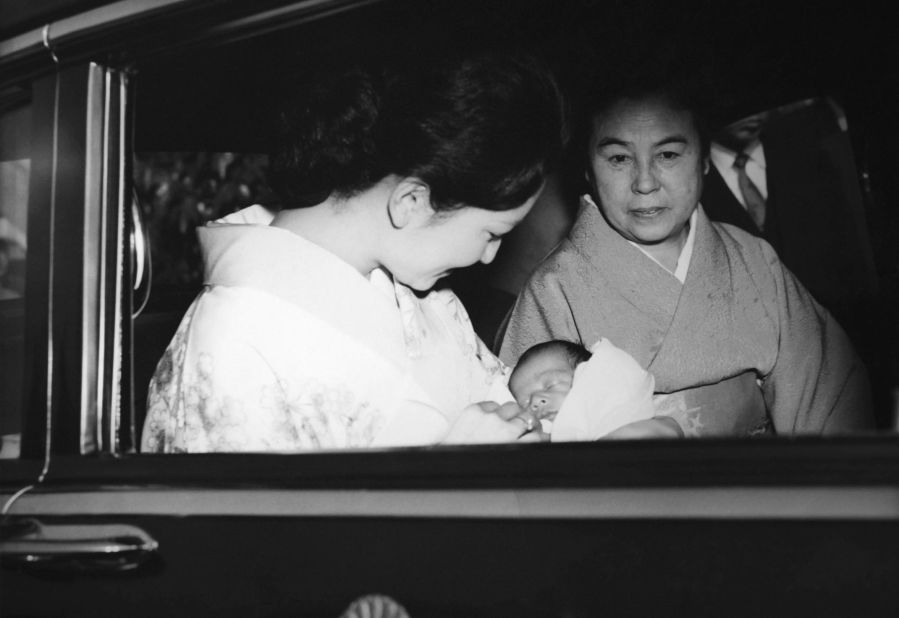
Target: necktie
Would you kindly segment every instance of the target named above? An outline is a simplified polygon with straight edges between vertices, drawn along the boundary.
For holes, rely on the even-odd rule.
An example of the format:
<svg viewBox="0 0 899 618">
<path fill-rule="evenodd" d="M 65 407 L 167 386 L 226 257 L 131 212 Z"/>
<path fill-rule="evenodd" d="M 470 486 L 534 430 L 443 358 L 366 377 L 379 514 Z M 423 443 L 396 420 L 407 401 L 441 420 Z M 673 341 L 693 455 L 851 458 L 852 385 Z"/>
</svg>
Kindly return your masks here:
<svg viewBox="0 0 899 618">
<path fill-rule="evenodd" d="M 733 164 L 734 169 L 737 171 L 738 185 L 742 195 L 749 215 L 760 231 L 764 229 L 766 203 L 764 198 L 758 188 L 748 176 L 745 167 L 747 161 L 749 157 L 744 151 L 737 155 Z"/>
</svg>

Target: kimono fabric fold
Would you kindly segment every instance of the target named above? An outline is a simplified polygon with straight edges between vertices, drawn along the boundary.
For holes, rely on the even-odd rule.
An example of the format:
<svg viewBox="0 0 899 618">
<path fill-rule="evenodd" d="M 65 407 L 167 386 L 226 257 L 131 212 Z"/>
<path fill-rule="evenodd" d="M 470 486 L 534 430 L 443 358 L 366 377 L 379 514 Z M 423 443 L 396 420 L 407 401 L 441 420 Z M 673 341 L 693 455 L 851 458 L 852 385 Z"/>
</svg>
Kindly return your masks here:
<svg viewBox="0 0 899 618">
<path fill-rule="evenodd" d="M 585 196 L 572 231 L 532 275 L 516 302 L 502 346 L 501 358 L 512 364 L 530 345 L 550 339 L 569 339 L 590 346 L 603 336 L 633 356 L 655 379 L 657 413 L 672 415 L 688 435 L 745 435 L 773 430 L 781 434 L 815 433 L 851 430 L 870 427 L 870 396 L 866 373 L 843 330 L 784 267 L 769 244 L 730 225 L 710 222 L 699 206 L 692 257 L 683 283 L 611 229 L 594 203 Z"/>
<path fill-rule="evenodd" d="M 158 366 L 149 388 L 148 412 L 142 437 L 143 452 L 198 452 L 273 451 L 432 444 L 440 441 L 463 407 L 482 400 L 508 401 L 507 369 L 478 339 L 459 300 L 446 290 L 420 298 L 379 269 L 365 277 L 337 257 L 291 232 L 268 225 L 274 216 L 262 207 L 254 206 L 198 230 L 206 267 L 206 286 L 188 310 Z"/>
</svg>

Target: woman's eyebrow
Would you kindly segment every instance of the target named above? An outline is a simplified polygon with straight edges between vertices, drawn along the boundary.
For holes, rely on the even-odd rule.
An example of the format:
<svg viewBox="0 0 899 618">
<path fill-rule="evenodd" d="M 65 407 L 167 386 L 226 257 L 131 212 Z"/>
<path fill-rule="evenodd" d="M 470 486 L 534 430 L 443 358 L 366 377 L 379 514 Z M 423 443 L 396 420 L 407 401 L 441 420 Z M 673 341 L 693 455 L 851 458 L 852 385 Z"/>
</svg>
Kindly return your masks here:
<svg viewBox="0 0 899 618">
<path fill-rule="evenodd" d="M 599 149 L 603 148 L 607 146 L 616 145 L 626 147 L 630 145 L 630 142 L 614 137 L 605 137 L 597 141 L 596 148 Z"/>
<path fill-rule="evenodd" d="M 610 136 L 599 139 L 596 144 L 596 148 L 599 149 L 609 146 L 617 146 L 628 147 L 633 144 L 620 138 Z M 653 145 L 656 147 L 672 144 L 688 144 L 689 140 L 686 135 L 676 134 L 664 138 Z"/>
<path fill-rule="evenodd" d="M 690 142 L 687 136 L 678 134 L 673 136 L 667 137 L 660 141 L 655 144 L 655 148 L 656 147 L 672 144 L 682 144 L 686 145 Z"/>
</svg>

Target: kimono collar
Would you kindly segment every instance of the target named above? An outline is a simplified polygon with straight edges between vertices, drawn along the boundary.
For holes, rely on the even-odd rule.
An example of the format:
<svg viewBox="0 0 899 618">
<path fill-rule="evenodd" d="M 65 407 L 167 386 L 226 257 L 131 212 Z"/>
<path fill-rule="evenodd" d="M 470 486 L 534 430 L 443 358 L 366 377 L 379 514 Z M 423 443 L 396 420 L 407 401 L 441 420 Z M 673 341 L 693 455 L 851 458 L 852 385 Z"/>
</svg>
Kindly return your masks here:
<svg viewBox="0 0 899 618">
<path fill-rule="evenodd" d="M 648 290 L 664 298 L 675 298 L 679 296 L 682 285 L 670 272 L 662 267 L 645 253 L 630 243 L 608 224 L 595 203 L 587 196 L 583 195 L 576 221 L 569 235 L 569 239 L 591 265 L 628 297 L 632 297 L 635 301 L 645 296 Z M 661 301 L 661 305 L 668 305 L 667 301 Z"/>
<path fill-rule="evenodd" d="M 690 226 L 687 237 L 678 257 L 677 266 L 674 272 L 670 271 L 640 245 L 627 239 L 622 239 L 642 253 L 661 268 L 675 276 L 681 283 L 685 281 L 693 251 L 697 218 L 697 208 L 691 215 L 689 220 Z M 582 214 L 585 222 L 590 225 L 599 224 L 598 218 L 604 227 L 620 236 L 620 234 L 609 226 L 604 217 L 602 217 L 599 208 L 590 195 L 586 194 L 581 197 L 581 212 L 578 216 L 578 221 L 582 221 Z M 584 213 L 585 209 L 589 209 L 588 213 Z"/>
<path fill-rule="evenodd" d="M 348 263 L 295 233 L 270 225 L 275 215 L 262 206 L 254 205 L 198 229 L 198 235 L 204 259 L 206 284 L 247 287 L 261 289 L 286 299 L 294 297 L 293 290 L 300 284 L 316 283 L 316 287 L 330 287 L 334 285 L 359 287 L 371 284 Z"/>
<path fill-rule="evenodd" d="M 392 278 L 386 273 L 373 273 L 371 281 L 335 255 L 288 230 L 269 226 L 275 215 L 263 207 L 255 205 L 197 229 L 205 265 L 205 284 L 249 288 L 265 292 L 294 305 L 343 331 L 349 336 L 402 363 L 406 356 L 403 344 L 404 334 L 395 294 L 391 293 Z"/>
</svg>

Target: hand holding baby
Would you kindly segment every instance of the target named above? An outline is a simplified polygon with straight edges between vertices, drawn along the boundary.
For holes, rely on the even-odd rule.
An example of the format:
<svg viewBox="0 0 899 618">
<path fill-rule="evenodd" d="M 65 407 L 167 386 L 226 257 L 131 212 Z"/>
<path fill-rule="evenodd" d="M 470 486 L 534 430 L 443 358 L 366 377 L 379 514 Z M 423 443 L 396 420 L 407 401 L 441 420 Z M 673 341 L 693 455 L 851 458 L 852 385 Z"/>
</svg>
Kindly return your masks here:
<svg viewBox="0 0 899 618">
<path fill-rule="evenodd" d="M 532 413 L 523 409 L 514 401 L 501 404 L 487 401 L 471 405 L 465 408 L 453 424 L 447 437 L 443 440 L 443 444 L 461 444 L 513 442 L 536 442 L 549 440 L 549 436 L 541 430 L 539 420 Z"/>
</svg>

